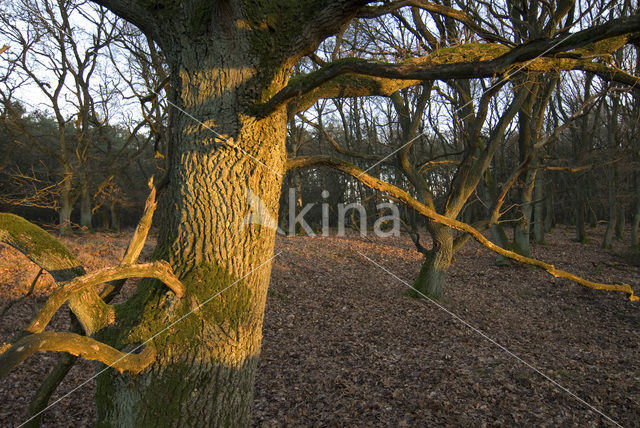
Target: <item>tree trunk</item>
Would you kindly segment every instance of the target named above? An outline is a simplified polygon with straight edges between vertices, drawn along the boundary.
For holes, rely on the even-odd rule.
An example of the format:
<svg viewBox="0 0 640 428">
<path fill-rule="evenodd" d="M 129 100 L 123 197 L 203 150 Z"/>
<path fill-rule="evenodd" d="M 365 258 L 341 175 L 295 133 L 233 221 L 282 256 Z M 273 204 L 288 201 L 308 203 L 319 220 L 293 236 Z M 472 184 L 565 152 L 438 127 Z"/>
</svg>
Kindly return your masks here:
<svg viewBox="0 0 640 428">
<path fill-rule="evenodd" d="M 521 190 L 520 199 L 520 213 L 521 217 L 518 222 L 515 223 L 514 240 L 515 250 L 520 254 L 528 257 L 531 253 L 530 242 L 530 237 L 531 221 L 533 209 L 532 197 L 534 188 L 536 174 L 535 170 L 529 170 L 526 175 L 525 188 Z"/>
<path fill-rule="evenodd" d="M 603 238 L 602 247 L 604 249 L 611 249 L 613 244 L 612 244 L 616 222 L 616 217 L 617 219 L 616 213 L 617 209 L 615 204 L 611 204 L 609 211 L 609 219 L 605 233 Z"/>
<path fill-rule="evenodd" d="M 617 211 L 617 217 L 615 230 L 615 234 L 616 240 L 623 240 L 623 234 L 626 224 L 626 216 L 624 204 L 620 204 Z"/>
<path fill-rule="evenodd" d="M 407 294 L 417 297 L 422 297 L 426 296 L 435 299 L 441 299 L 443 292 L 447 270 L 451 266 L 453 257 L 453 229 L 437 224 L 430 226 L 430 230 L 433 241 L 433 247 L 425 256 L 420 272 L 412 285 L 413 289 Z"/>
<path fill-rule="evenodd" d="M 536 155 L 531 162 L 527 171 L 523 176 L 520 176 L 520 184 L 519 199 L 520 205 L 519 210 L 520 218 L 514 225 L 514 244 L 516 252 L 528 257 L 530 254 L 530 242 L 531 222 L 533 210 L 532 201 L 533 193 L 536 177 L 536 172 L 535 167 L 537 162 Z M 535 102 L 539 87 L 539 85 L 534 84 L 527 99 L 522 105 L 518 113 L 518 138 L 519 158 L 521 163 L 531 154 L 534 149 L 537 135 L 534 126 L 537 118 L 531 118 L 535 110 Z"/>
<path fill-rule="evenodd" d="M 91 229 L 92 225 L 91 199 L 91 195 L 88 188 L 88 184 L 86 181 L 82 184 L 80 202 L 80 206 L 81 216 L 80 223 L 82 227 L 87 229 Z"/>
<path fill-rule="evenodd" d="M 617 174 L 615 172 L 615 165 L 611 167 L 607 179 L 607 187 L 609 210 L 609 218 L 606 230 L 603 239 L 602 248 L 607 249 L 611 249 L 617 217 L 617 211 L 615 189 L 615 183 Z"/>
<path fill-rule="evenodd" d="M 635 210 L 631 226 L 631 247 L 639 247 L 639 241 L 640 215 L 640 172 L 637 171 L 635 174 L 635 187 L 636 195 Z"/>
<path fill-rule="evenodd" d="M 58 214 L 59 216 L 59 232 L 63 235 L 71 231 L 71 215 L 73 207 L 73 203 L 71 199 L 71 193 L 72 189 L 71 182 L 70 178 L 64 181 L 62 190 L 60 194 L 60 206 Z"/>
<path fill-rule="evenodd" d="M 538 173 L 535 180 L 534 194 L 533 225 L 533 235 L 535 243 L 544 243 L 544 193 L 544 181 L 542 173 Z"/>
<path fill-rule="evenodd" d="M 554 199 L 553 189 L 549 189 L 550 191 L 545 200 L 545 209 L 544 228 L 544 232 L 547 233 L 551 232 L 552 228 L 554 224 L 554 209 L 553 205 Z M 551 184 L 551 180 L 549 183 Z"/>
<path fill-rule="evenodd" d="M 112 200 L 110 204 L 110 223 L 111 229 L 117 232 L 120 232 L 120 222 L 117 210 L 117 204 L 115 200 Z"/>
<path fill-rule="evenodd" d="M 587 238 L 585 226 L 585 210 L 584 179 L 581 175 L 576 181 L 575 191 L 576 191 L 575 219 L 576 241 L 582 243 L 587 243 Z"/>
<path fill-rule="evenodd" d="M 295 208 L 293 211 L 294 216 L 291 216 L 291 209 L 289 206 L 289 221 L 295 221 L 296 214 L 302 212 L 303 206 L 302 183 L 299 171 L 292 171 L 292 186 L 295 190 Z M 301 235 L 305 233 L 305 231 L 301 223 L 296 223 L 294 229 L 296 235 Z M 289 230 L 292 230 L 288 224 Z"/>
<path fill-rule="evenodd" d="M 250 114 L 254 95 L 283 87 L 287 79 L 285 72 L 253 66 L 259 62 L 247 49 L 247 44 L 257 42 L 241 32 L 211 38 L 204 53 L 195 42 L 178 38 L 168 55 L 172 78 L 170 100 L 175 107 L 170 109 L 171 147 L 169 153 L 171 167 L 163 222 L 155 256 L 169 261 L 187 288 L 186 296 L 180 300 L 170 299 L 163 287 L 152 281 L 143 281 L 134 296 L 118 310 L 116 328 L 104 331 L 106 338 L 122 346 L 141 342 L 156 334 L 151 344 L 157 351 L 156 361 L 139 375 L 117 374 L 110 370 L 99 378 L 97 393 L 99 426 L 248 426 L 250 422 L 255 372 L 261 343 L 263 317 L 274 249 L 275 229 L 244 222 L 253 209 L 248 202 L 248 188 L 260 198 L 272 217 L 276 219 L 285 161 L 286 114 L 283 108 L 260 120 Z"/>
<path fill-rule="evenodd" d="M 502 248 L 511 249 L 512 247 L 506 234 L 503 227 L 499 224 L 495 224 L 491 226 L 491 235 L 494 243 Z M 507 258 L 499 254 L 496 254 L 496 264 L 500 266 L 508 265 L 512 262 Z"/>
<path fill-rule="evenodd" d="M 618 184 L 619 177 L 617 164 L 614 164 L 608 167 L 607 182 L 607 192 L 609 208 L 609 220 L 605 234 L 603 239 L 602 248 L 608 249 L 612 249 L 612 242 L 618 218 L 617 194 L 616 187 Z M 608 141 L 610 150 L 615 150 L 617 143 L 617 133 L 619 97 L 613 96 L 611 110 L 609 114 L 607 132 Z"/>
</svg>

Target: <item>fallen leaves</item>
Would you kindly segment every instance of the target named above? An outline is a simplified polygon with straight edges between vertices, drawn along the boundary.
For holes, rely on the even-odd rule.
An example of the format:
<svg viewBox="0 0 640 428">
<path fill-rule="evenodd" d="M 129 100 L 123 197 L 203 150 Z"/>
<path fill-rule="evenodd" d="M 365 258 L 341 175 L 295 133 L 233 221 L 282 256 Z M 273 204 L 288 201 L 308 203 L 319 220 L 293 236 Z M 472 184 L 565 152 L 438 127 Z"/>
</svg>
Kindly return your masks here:
<svg viewBox="0 0 640 428">
<path fill-rule="evenodd" d="M 275 259 L 264 324 L 264 340 L 255 393 L 254 422 L 256 426 L 343 425 L 356 426 L 387 425 L 401 426 L 450 425 L 493 426 L 497 425 L 600 426 L 606 420 L 429 302 L 402 296 L 407 287 L 359 255 L 361 251 L 408 282 L 419 271 L 421 258 L 408 238 L 347 237 L 277 238 L 277 249 L 284 253 Z M 444 299 L 440 303 L 624 426 L 637 426 L 640 419 L 640 348 L 636 333 L 640 327 L 640 308 L 618 295 L 589 290 L 564 280 L 549 278 L 544 272 L 515 265 L 496 267 L 492 254 L 473 243 L 463 249 L 448 275 Z M 597 247 L 601 230 L 595 231 L 589 245 L 572 242 L 573 230 L 561 227 L 547 237 L 548 245 L 534 247 L 534 255 L 567 270 L 600 281 L 609 277 L 640 287 L 640 267 L 630 265 L 620 270 L 624 245 L 618 242 L 614 252 L 604 252 Z M 52 353 L 37 354 L 0 384 L 0 418 L 5 426 L 22 423 L 31 395 L 58 357 Z M 46 426 L 95 424 L 94 384 L 89 383 L 54 406 L 43 418 Z M 123 255 L 129 235 L 96 234 L 88 241 L 79 236 L 66 241 L 91 269 L 108 266 Z M 37 271 L 4 246 L 0 251 L 0 306 L 26 291 Z M 50 290 L 44 277 L 39 279 L 34 297 L 21 301 L 0 322 L 0 341 L 27 323 Z M 92 363 L 79 362 L 52 399 L 56 400 L 95 373 Z M 63 329 L 67 320 L 61 315 L 52 320 L 56 329 Z"/>
</svg>

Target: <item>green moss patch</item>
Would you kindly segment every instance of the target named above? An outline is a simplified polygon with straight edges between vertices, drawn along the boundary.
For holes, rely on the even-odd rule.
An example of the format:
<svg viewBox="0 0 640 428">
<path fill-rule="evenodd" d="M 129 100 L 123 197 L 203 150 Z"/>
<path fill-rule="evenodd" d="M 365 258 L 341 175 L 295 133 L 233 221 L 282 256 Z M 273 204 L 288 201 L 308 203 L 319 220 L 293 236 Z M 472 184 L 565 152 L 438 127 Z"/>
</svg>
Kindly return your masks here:
<svg viewBox="0 0 640 428">
<path fill-rule="evenodd" d="M 8 213 L 0 213 L 0 240 L 9 244 L 17 248 L 28 256 L 37 258 L 45 254 L 75 260 L 74 255 L 57 239 L 43 229 L 19 216 Z"/>
<path fill-rule="evenodd" d="M 192 269 L 182 280 L 187 292 L 183 299 L 178 299 L 156 280 L 150 279 L 143 279 L 138 286 L 136 293 L 126 302 L 116 307 L 116 325 L 100 333 L 104 340 L 117 346 L 122 346 L 144 342 L 153 337 L 153 344 L 159 352 L 170 352 L 174 349 L 184 349 L 184 345 L 196 344 L 203 341 L 203 334 L 213 331 L 232 337 L 251 317 L 252 292 L 244 281 L 239 281 L 222 267 L 214 264 L 204 263 Z"/>
</svg>

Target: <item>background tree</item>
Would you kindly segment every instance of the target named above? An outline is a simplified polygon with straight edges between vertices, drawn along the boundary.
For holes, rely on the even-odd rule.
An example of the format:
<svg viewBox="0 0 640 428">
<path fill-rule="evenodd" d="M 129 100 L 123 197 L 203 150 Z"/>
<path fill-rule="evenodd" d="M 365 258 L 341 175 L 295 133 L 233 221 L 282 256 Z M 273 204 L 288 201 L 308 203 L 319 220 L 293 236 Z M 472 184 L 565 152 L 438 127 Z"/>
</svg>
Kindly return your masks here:
<svg viewBox="0 0 640 428">
<path fill-rule="evenodd" d="M 37 156 L 47 164 L 48 189 L 57 196 L 57 202 L 49 205 L 58 211 L 61 232 L 69 231 L 73 207 L 78 200 L 80 207 L 80 225 L 88 228 L 92 227 L 92 214 L 96 209 L 94 195 L 119 172 L 123 170 L 147 148 L 137 135 L 146 121 L 138 124 L 130 120 L 126 131 L 113 129 L 114 115 L 123 114 L 121 81 L 108 68 L 107 47 L 123 37 L 122 24 L 104 9 L 81 2 L 71 1 L 34 2 L 29 0 L 6 2 L 6 12 L 2 17 L 2 34 L 14 47 L 4 54 L 7 60 L 0 89 L 3 105 L 4 125 L 12 139 L 25 147 L 24 152 L 37 151 L 29 156 Z M 51 125 L 36 130 L 14 102 L 20 98 L 24 104 L 24 93 L 32 93 L 29 102 L 41 111 L 36 121 Z M 14 156 L 15 163 L 30 164 Z"/>
</svg>

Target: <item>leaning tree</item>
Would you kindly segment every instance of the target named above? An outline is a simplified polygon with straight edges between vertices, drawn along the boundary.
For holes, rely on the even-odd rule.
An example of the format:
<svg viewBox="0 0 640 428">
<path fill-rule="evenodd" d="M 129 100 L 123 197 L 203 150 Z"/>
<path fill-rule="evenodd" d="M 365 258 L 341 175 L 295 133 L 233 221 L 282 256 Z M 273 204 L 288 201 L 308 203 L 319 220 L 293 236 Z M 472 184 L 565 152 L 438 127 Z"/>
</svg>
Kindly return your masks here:
<svg viewBox="0 0 640 428">
<path fill-rule="evenodd" d="M 422 0 L 377 3 L 366 0 L 216 0 L 200 1 L 94 0 L 134 24 L 159 45 L 168 63 L 169 141 L 168 174 L 159 186 L 163 189 L 161 232 L 154 258 L 167 261 L 181 282 L 169 291 L 159 280 L 144 279 L 128 302 L 111 306 L 92 291 L 85 277 L 70 284 L 50 309 L 66 298 L 72 298 L 86 336 L 59 337 L 58 351 L 75 340 L 86 356 L 106 362 L 113 361 L 115 350 L 131 351 L 144 342 L 143 354 L 100 375 L 97 390 L 98 423 L 102 426 L 248 426 L 250 419 L 253 385 L 261 341 L 263 317 L 276 231 L 264 226 L 243 224 L 251 211 L 247 194 L 257 195 L 276 219 L 282 177 L 287 168 L 325 163 L 357 177 L 366 184 L 388 192 L 431 219 L 470 233 L 489 247 L 493 245 L 463 223 L 437 214 L 402 190 L 386 184 L 345 163 L 324 159 L 301 159 L 287 163 L 285 143 L 288 117 L 320 98 L 391 94 L 400 88 L 435 79 L 498 77 L 507 78 L 512 69 L 525 64 L 531 71 L 585 69 L 625 83 L 637 83 L 637 78 L 596 59 L 633 40 L 634 32 L 640 30 L 640 16 L 623 17 L 577 32 L 520 44 L 503 44 L 491 35 L 491 26 L 474 13 Z M 414 6 L 460 22 L 492 42 L 453 47 L 394 64 L 348 58 L 327 63 L 317 71 L 290 79 L 293 67 L 303 56 L 312 54 L 322 41 L 336 34 L 355 17 L 391 13 L 401 6 Z M 41 334 L 34 325 L 0 357 L 13 356 L 27 342 L 36 350 L 54 347 L 42 335 L 34 346 L 32 335 Z M 545 2 L 550 21 L 561 19 L 574 2 Z M 565 275 L 550 265 L 539 265 L 555 275 Z M 609 286 L 633 295 L 629 287 Z M 48 249 L 35 245 L 36 253 L 43 254 Z M 170 275 L 162 270 L 166 282 L 173 283 Z M 124 266 L 117 272 L 131 276 Z M 86 298 L 74 297 L 76 291 L 84 293 Z M 20 227 L 15 221 L 6 225 Z"/>
</svg>

